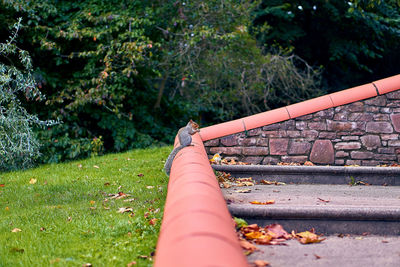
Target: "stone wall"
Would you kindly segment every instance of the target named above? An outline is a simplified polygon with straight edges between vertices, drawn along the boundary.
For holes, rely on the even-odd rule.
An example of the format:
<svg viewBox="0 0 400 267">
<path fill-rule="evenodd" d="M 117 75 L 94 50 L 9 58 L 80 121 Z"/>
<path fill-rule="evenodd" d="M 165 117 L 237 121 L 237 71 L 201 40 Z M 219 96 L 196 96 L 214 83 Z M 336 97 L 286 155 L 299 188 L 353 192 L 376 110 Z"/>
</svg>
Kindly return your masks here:
<svg viewBox="0 0 400 267">
<path fill-rule="evenodd" d="M 280 162 L 291 163 L 303 163 L 309 160 L 316 165 L 360 165 L 371 166 L 398 163 L 400 159 L 400 90 L 387 94 L 318 112 L 282 122 L 250 130 L 248 132 L 235 134 L 205 142 L 206 150 L 210 157 L 216 153 L 220 153 L 224 157 L 234 157 L 241 161 L 256 164 L 276 164 Z"/>
</svg>

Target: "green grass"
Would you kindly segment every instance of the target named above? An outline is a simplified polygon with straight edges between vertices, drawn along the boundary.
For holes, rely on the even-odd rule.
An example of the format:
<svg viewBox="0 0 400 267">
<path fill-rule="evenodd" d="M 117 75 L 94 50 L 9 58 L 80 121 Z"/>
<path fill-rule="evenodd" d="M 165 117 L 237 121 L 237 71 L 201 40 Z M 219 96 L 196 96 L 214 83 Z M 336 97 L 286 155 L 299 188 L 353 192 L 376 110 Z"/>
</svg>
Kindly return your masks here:
<svg viewBox="0 0 400 267">
<path fill-rule="evenodd" d="M 168 178 L 162 170 L 163 162 L 170 151 L 171 147 L 164 147 L 131 151 L 126 153 L 114 154 L 61 164 L 46 165 L 30 170 L 0 174 L 0 198 L 0 266 L 81 266 L 87 263 L 97 266 L 124 266 L 135 260 L 138 266 L 152 266 L 151 256 L 155 249 L 165 201 Z M 108 194 L 116 194 L 120 192 L 131 195 L 121 199 L 114 199 Z M 131 207 L 133 212 L 118 213 L 119 208 Z M 153 218 L 158 219 L 154 225 L 149 222 Z M 16 228 L 21 229 L 20 233 L 11 231 Z"/>
</svg>

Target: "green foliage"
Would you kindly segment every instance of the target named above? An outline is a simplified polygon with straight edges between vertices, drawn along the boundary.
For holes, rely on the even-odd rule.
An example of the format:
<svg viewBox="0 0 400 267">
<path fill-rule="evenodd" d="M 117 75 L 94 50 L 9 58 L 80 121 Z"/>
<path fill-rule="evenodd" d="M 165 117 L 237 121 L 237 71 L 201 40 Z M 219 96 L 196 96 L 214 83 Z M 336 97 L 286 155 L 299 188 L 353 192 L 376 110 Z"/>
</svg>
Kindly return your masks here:
<svg viewBox="0 0 400 267">
<path fill-rule="evenodd" d="M 243 1 L 239 3 L 235 1 L 195 1 L 184 3 L 176 2 L 175 9 L 171 11 L 173 19 L 163 27 L 157 27 L 165 34 L 162 44 L 167 46 L 164 57 L 165 62 L 161 64 L 163 76 L 171 86 L 170 97 L 173 98 L 178 93 L 183 96 L 196 106 L 203 108 L 202 113 L 207 115 L 214 120 L 225 120 L 252 114 L 302 100 L 320 93 L 316 88 L 318 84 L 318 71 L 305 64 L 301 65 L 302 69 L 298 69 L 300 60 L 295 56 L 267 53 L 257 46 L 255 38 L 249 34 L 248 29 L 251 25 L 253 19 L 251 12 L 260 3 L 256 1 Z M 160 85 L 159 97 L 164 88 Z"/>
<path fill-rule="evenodd" d="M 255 13 L 256 15 L 254 33 L 262 44 L 280 46 L 289 49 L 313 65 L 323 65 L 325 70 L 324 77 L 332 89 L 337 89 L 371 81 L 371 74 L 377 79 L 400 73 L 397 62 L 400 57 L 399 51 L 400 31 L 400 6 L 397 0 L 384 1 L 364 0 L 342 1 L 312 1 L 308 0 L 292 1 L 275 0 L 273 1 L 263 1 Z"/>
<path fill-rule="evenodd" d="M 36 125 L 43 126 L 54 124 L 56 122 L 48 121 L 40 121 L 37 116 L 29 114 L 22 104 L 18 97 L 23 94 L 27 100 L 39 101 L 43 97 L 37 87 L 32 72 L 32 66 L 31 59 L 27 51 L 21 49 L 16 46 L 17 33 L 21 26 L 21 19 L 13 26 L 13 33 L 5 43 L 0 43 L 0 146 L 0 171 L 17 169 L 30 167 L 39 156 L 39 143 L 33 133 L 32 126 Z"/>
<path fill-rule="evenodd" d="M 259 1 L 119 1 L 115 0 L 67 1 L 36 0 L 32 1 L 4 1 L 0 9 L 0 23 L 8 24 L 11 17 L 23 16 L 27 24 L 22 33 L 21 45 L 31 52 L 35 65 L 35 79 L 48 98 L 44 105 L 40 106 L 24 103 L 28 110 L 41 116 L 62 120 L 65 124 L 49 128 L 35 130 L 42 144 L 43 162 L 55 162 L 86 157 L 101 152 L 120 151 L 172 142 L 177 130 L 191 118 L 204 125 L 255 113 L 302 100 L 318 95 L 319 70 L 315 70 L 294 55 L 284 52 L 275 53 L 258 46 L 255 38 L 250 31 L 254 17 L 251 12 L 259 5 Z M 103 136 L 100 151 L 95 141 L 99 136 Z"/>
</svg>

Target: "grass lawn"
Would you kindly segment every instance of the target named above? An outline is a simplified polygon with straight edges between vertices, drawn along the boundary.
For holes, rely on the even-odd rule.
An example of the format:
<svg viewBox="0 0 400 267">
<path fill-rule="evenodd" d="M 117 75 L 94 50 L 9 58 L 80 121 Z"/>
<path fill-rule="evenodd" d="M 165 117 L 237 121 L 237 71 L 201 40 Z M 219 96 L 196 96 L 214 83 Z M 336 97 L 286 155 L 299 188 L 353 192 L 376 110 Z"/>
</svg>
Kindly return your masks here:
<svg viewBox="0 0 400 267">
<path fill-rule="evenodd" d="M 31 170 L 6 173 L 0 173 L 0 266 L 91 266 L 152 266 L 151 256 L 155 249 L 165 201 L 168 178 L 162 170 L 164 162 L 172 147 L 164 147 L 130 151 L 126 153 L 114 154 L 61 164 L 45 165 Z"/>
</svg>

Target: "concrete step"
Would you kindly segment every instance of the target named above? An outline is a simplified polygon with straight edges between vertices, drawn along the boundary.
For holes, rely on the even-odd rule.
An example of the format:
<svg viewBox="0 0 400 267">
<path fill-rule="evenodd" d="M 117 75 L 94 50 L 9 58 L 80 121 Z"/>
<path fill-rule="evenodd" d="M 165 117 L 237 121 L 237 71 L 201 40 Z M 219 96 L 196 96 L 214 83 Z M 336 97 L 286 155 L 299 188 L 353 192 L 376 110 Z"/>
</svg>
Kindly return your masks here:
<svg viewBox="0 0 400 267">
<path fill-rule="evenodd" d="M 222 190 L 232 216 L 242 218 L 251 223 L 256 223 L 263 226 L 273 223 L 280 223 L 288 232 L 293 230 L 300 232 L 314 228 L 317 233 L 322 233 L 326 235 L 341 234 L 362 234 L 366 233 L 378 235 L 400 235 L 400 186 L 358 186 L 322 184 L 287 184 L 285 185 L 258 185 L 243 187 L 233 186 Z M 253 201 L 265 202 L 269 200 L 274 200 L 275 204 L 265 205 L 249 204 Z M 249 189 L 249 193 L 243 193 L 243 189 Z"/>
<path fill-rule="evenodd" d="M 233 177 L 251 177 L 257 181 L 264 179 L 269 180 L 274 180 L 287 183 L 302 183 L 325 184 L 348 184 L 354 181 L 361 181 L 373 185 L 385 185 L 400 186 L 400 167 L 355 167 L 333 166 L 290 166 L 268 165 L 212 165 L 214 170 L 230 173 Z"/>
</svg>

